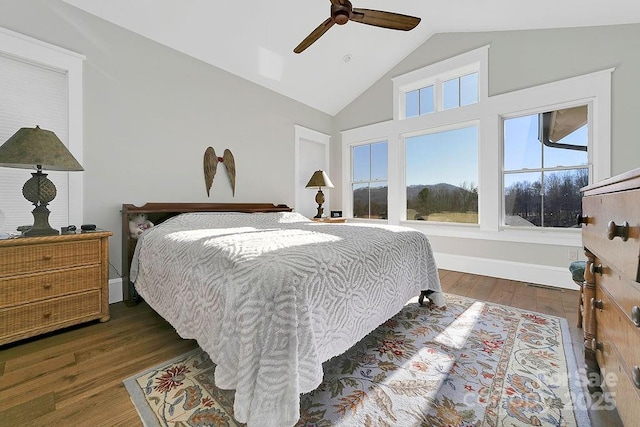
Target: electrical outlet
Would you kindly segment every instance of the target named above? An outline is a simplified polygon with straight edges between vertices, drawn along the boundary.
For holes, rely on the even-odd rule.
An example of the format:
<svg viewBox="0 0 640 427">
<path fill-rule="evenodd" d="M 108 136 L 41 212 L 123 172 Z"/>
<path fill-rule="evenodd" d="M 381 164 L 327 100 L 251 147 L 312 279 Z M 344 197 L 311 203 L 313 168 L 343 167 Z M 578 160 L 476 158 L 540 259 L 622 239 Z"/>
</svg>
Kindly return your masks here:
<svg viewBox="0 0 640 427">
<path fill-rule="evenodd" d="M 569 248 L 568 251 L 568 260 L 574 261 L 578 259 L 578 249 L 576 248 Z"/>
</svg>

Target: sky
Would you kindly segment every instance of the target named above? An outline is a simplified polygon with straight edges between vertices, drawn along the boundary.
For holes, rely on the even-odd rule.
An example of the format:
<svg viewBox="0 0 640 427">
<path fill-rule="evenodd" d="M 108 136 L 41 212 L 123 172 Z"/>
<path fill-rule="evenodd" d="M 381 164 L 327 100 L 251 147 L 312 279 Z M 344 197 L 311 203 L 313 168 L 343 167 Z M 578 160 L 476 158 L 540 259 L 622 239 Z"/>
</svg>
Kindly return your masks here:
<svg viewBox="0 0 640 427">
<path fill-rule="evenodd" d="M 571 166 L 586 165 L 588 161 L 587 152 L 542 146 L 538 138 L 538 125 L 537 114 L 505 120 L 505 161 L 504 170 L 529 169 L 547 167 Z M 561 143 L 586 146 L 588 135 L 586 125 L 559 141 Z"/>
<path fill-rule="evenodd" d="M 464 183 L 471 184 L 474 188 L 478 183 L 478 131 L 477 126 L 473 126 L 454 130 L 406 138 L 406 168 L 407 172 L 406 185 L 410 185 L 447 183 L 459 186 Z"/>
</svg>

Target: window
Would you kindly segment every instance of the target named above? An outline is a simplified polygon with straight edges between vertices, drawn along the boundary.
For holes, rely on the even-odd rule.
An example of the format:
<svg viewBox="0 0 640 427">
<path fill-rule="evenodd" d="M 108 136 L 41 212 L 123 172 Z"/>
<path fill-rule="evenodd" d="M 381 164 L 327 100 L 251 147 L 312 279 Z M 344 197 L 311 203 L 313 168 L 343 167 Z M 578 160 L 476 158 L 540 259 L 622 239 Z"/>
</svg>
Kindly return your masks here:
<svg viewBox="0 0 640 427">
<path fill-rule="evenodd" d="M 387 180 L 388 158 L 388 146 L 387 141 L 352 146 L 352 157 L 353 161 L 352 172 L 352 194 L 353 218 L 386 219 L 388 207 L 388 185 Z"/>
<path fill-rule="evenodd" d="M 479 71 L 480 63 L 475 63 L 452 71 L 448 70 L 436 75 L 431 75 L 417 83 L 411 83 L 399 89 L 399 95 L 404 101 L 404 114 L 400 113 L 399 118 L 406 119 L 474 104 L 479 102 Z"/>
<path fill-rule="evenodd" d="M 443 109 L 448 109 L 455 108 L 476 103 L 478 102 L 478 72 L 448 80 L 443 83 Z"/>
<path fill-rule="evenodd" d="M 588 184 L 588 105 L 574 107 L 511 118 L 504 120 L 504 157 L 503 162 L 504 226 L 550 227 L 567 228 L 576 226 L 575 218 L 581 211 L 581 197 L 580 188 Z"/>
<path fill-rule="evenodd" d="M 0 28 L 0 90 L 4 94 L 0 99 L 0 145 L 22 127 L 34 127 L 39 124 L 42 129 L 52 130 L 67 146 L 76 159 L 82 164 L 82 71 L 84 56 L 30 38 L 5 29 Z M 32 207 L 20 190 L 31 174 L 29 170 L 0 167 L 0 232 L 15 232 L 17 226 L 33 224 Z M 57 195 L 51 206 L 50 224 L 55 228 L 72 224 L 81 224 L 83 211 L 82 200 L 82 173 L 46 171 L 56 186 Z"/>
<path fill-rule="evenodd" d="M 579 188 L 610 176 L 610 141 L 611 69 L 495 95 L 488 96 L 488 46 L 475 50 L 393 78 L 393 119 L 342 132 L 343 177 L 352 177 L 357 164 L 355 147 L 365 146 L 372 141 L 387 141 L 388 175 L 386 179 L 387 218 L 389 223 L 407 225 L 435 235 L 454 237 L 580 246 L 580 229 L 573 227 L 579 204 Z M 342 209 L 346 216 L 366 219 L 369 207 L 354 209 L 354 180 L 345 179 L 343 183 Z M 366 177 L 361 184 L 368 189 L 371 182 Z"/>
<path fill-rule="evenodd" d="M 478 126 L 472 126 L 452 130 L 409 137 L 405 142 L 407 219 L 437 222 L 478 223 Z"/>
<path fill-rule="evenodd" d="M 411 91 L 406 94 L 406 117 L 408 118 L 435 112 L 434 86 L 431 85 L 426 87 Z"/>
<path fill-rule="evenodd" d="M 0 55 L 0 91 L 4 95 L 0 105 L 0 115 L 3 119 L 0 125 L 0 146 L 22 127 L 34 127 L 38 125 L 43 129 L 52 130 L 63 142 L 68 140 L 68 124 L 66 111 L 67 101 L 66 75 L 44 67 Z M 23 197 L 22 187 L 30 177 L 30 170 L 26 169 L 0 167 L 0 191 L 1 197 L 0 208 L 6 217 L 5 223 L 0 230 L 7 232 L 15 232 L 18 226 L 33 224 L 32 212 L 33 206 Z M 51 214 L 49 220 L 53 227 L 58 228 L 68 224 L 68 172 L 44 170 L 56 187 L 57 195 L 50 205 Z M 16 105 L 22 105 L 16 110 Z"/>
</svg>

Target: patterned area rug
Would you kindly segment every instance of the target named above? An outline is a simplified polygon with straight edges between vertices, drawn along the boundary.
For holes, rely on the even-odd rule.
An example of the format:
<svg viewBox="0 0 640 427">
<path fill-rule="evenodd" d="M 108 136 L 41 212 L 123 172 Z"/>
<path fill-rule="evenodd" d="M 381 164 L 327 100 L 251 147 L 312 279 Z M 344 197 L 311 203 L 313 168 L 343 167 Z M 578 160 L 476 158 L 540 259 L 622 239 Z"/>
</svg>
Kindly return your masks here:
<svg viewBox="0 0 640 427">
<path fill-rule="evenodd" d="M 301 419 L 296 426 L 527 426 L 589 426 L 583 382 L 584 374 L 576 365 L 566 319 L 530 312 L 447 294 L 447 310 L 438 310 L 420 306 L 412 299 L 400 313 L 379 327 L 344 354 L 324 363 L 324 381 L 315 391 L 301 396 Z M 217 389 L 213 382 L 215 366 L 202 350 L 198 349 L 124 381 L 145 426 L 239 426 L 233 417 L 233 391 Z"/>
</svg>

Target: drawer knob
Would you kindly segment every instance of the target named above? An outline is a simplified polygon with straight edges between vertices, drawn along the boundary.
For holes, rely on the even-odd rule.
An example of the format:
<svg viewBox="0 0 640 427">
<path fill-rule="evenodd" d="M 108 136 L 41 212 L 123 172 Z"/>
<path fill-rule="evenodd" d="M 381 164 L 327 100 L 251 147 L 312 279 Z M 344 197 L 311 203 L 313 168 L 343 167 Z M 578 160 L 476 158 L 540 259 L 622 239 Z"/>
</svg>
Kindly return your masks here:
<svg viewBox="0 0 640 427">
<path fill-rule="evenodd" d="M 601 351 L 603 350 L 603 344 L 602 342 L 598 342 L 594 337 L 591 341 L 591 350 L 594 351 L 594 352 L 598 350 Z"/>
<path fill-rule="evenodd" d="M 609 221 L 607 228 L 607 236 L 609 240 L 613 240 L 616 237 L 620 237 L 624 241 L 628 240 L 629 229 L 629 225 L 626 220 L 622 225 L 618 225 L 613 221 Z"/>
<path fill-rule="evenodd" d="M 635 387 L 640 389 L 640 367 L 638 367 L 637 365 L 633 367 L 632 372 L 632 377 Z"/>
<path fill-rule="evenodd" d="M 51 288 L 53 286 L 49 283 L 47 283 L 43 285 L 43 288 L 47 290 Z"/>
<path fill-rule="evenodd" d="M 602 264 L 597 265 L 597 266 L 593 263 L 591 263 L 590 266 L 590 271 L 592 275 L 597 274 L 595 273 L 602 275 L 603 273 L 603 268 Z"/>
<path fill-rule="evenodd" d="M 48 261 L 52 259 L 52 256 L 50 255 L 44 255 L 42 258 L 43 261 Z"/>
<path fill-rule="evenodd" d="M 633 306 L 631 310 L 631 318 L 633 323 L 638 327 L 640 327 L 640 307 L 636 306 Z"/>
<path fill-rule="evenodd" d="M 592 309 L 597 309 L 602 310 L 603 308 L 603 301 L 601 300 L 596 300 L 595 298 L 591 298 L 590 303 Z"/>
<path fill-rule="evenodd" d="M 47 319 L 51 317 L 52 313 L 50 312 L 45 312 L 43 315 L 44 318 Z"/>
<path fill-rule="evenodd" d="M 588 224 L 589 217 L 587 215 L 577 214 L 576 219 L 577 225 L 584 224 Z"/>
</svg>

